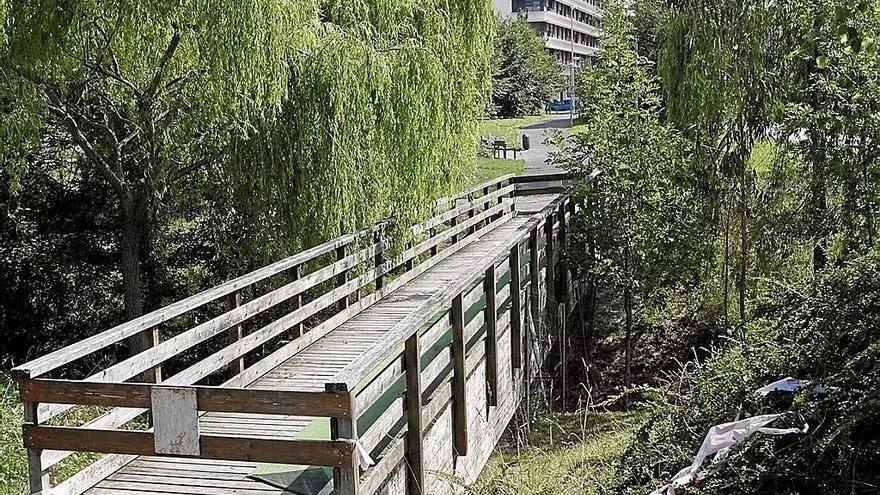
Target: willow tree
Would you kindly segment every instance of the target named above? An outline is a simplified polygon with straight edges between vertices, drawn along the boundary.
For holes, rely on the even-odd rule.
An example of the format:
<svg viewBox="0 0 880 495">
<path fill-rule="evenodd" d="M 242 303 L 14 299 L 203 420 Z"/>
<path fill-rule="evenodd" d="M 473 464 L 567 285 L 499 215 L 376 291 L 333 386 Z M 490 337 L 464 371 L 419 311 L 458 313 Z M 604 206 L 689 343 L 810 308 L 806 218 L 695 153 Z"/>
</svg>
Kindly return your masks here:
<svg viewBox="0 0 880 495">
<path fill-rule="evenodd" d="M 490 62 L 495 19 L 489 3 L 466 0 L 328 0 L 322 3 L 317 45 L 301 52 L 291 63 L 288 91 L 277 118 L 264 120 L 256 132 L 236 140 L 234 189 L 261 229 L 250 237 L 260 243 L 291 250 L 301 243 L 310 244 L 386 217 L 394 217 L 400 226 L 427 213 L 432 199 L 460 185 L 464 170 L 472 162 L 476 119 L 485 107 L 491 79 Z"/>
<path fill-rule="evenodd" d="M 664 33 L 665 43 L 660 52 L 658 71 L 663 79 L 669 118 L 693 138 L 701 155 L 709 165 L 705 171 L 707 192 L 717 199 L 713 216 L 723 233 L 722 287 L 725 321 L 728 313 L 730 264 L 734 254 L 738 254 L 736 281 L 739 293 L 738 308 L 740 326 L 745 321 L 748 269 L 750 204 L 753 193 L 754 176 L 748 164 L 754 144 L 766 131 L 768 107 L 773 100 L 774 72 L 770 70 L 779 34 L 772 24 L 772 4 L 758 0 L 684 0 L 674 4 Z M 738 233 L 739 246 L 733 246 L 731 240 Z"/>
<path fill-rule="evenodd" d="M 261 219 L 260 240 L 277 236 L 287 249 L 318 241 L 333 233 L 385 216 L 411 217 L 424 212 L 432 194 L 455 185 L 472 146 L 473 115 L 484 108 L 493 26 L 489 2 L 389 0 L 343 2 L 335 0 L 257 0 L 252 2 L 184 0 L 8 1 L 0 3 L 5 21 L 0 39 L 0 139 L 6 140 L 0 159 L 7 173 L 23 174 L 36 153 L 45 153 L 43 136 L 60 135 L 73 145 L 56 153 L 100 174 L 119 202 L 120 248 L 126 317 L 140 316 L 144 305 L 143 263 L 149 256 L 158 210 L 177 193 L 208 183 L 239 198 L 238 209 L 230 215 Z"/>
</svg>

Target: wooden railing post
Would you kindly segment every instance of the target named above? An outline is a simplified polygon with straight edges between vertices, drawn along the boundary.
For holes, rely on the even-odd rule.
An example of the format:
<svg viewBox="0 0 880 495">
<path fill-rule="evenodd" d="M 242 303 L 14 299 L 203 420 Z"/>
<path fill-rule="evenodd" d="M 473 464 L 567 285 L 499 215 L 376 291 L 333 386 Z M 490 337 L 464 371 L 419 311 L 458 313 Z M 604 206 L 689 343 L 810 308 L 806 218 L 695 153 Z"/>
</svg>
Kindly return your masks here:
<svg viewBox="0 0 880 495">
<path fill-rule="evenodd" d="M 439 246 L 435 245 L 430 248 L 430 254 L 432 257 L 437 255 L 438 251 L 438 247 Z M 429 232 L 431 239 L 437 235 L 437 231 L 436 227 L 432 227 Z M 435 217 L 437 214 L 437 210 L 436 205 L 432 209 L 432 217 Z"/>
<path fill-rule="evenodd" d="M 511 307 L 510 319 L 511 337 L 511 360 L 513 369 L 520 369 L 522 364 L 522 315 L 521 292 L 522 288 L 521 277 L 521 265 L 520 244 L 518 239 L 516 244 L 511 248 L 509 258 L 509 263 L 511 275 L 510 287 Z"/>
<path fill-rule="evenodd" d="M 44 473 L 42 467 L 42 450 L 31 447 L 27 449 L 27 458 L 30 493 L 37 493 L 50 488 L 50 481 L 48 473 Z M 32 402 L 24 402 L 24 420 L 26 424 L 39 425 L 39 421 L 38 412 L 39 404 Z"/>
<path fill-rule="evenodd" d="M 452 346 L 453 376 L 453 417 L 454 449 L 458 456 L 466 456 L 468 452 L 467 394 L 466 387 L 467 376 L 466 363 L 466 345 L 464 332 L 465 326 L 464 317 L 463 296 L 460 292 L 452 301 L 451 312 L 451 318 L 453 331 Z"/>
<path fill-rule="evenodd" d="M 408 259 L 404 262 L 404 270 L 407 272 L 411 271 L 414 267 L 414 264 L 417 253 L 413 253 L 413 256 Z M 406 243 L 405 249 L 408 250 L 414 246 L 413 242 Z"/>
<path fill-rule="evenodd" d="M 423 443 L 421 366 L 420 359 L 421 354 L 419 332 L 415 332 L 406 340 L 404 355 L 406 390 L 407 431 L 406 444 L 407 442 L 406 458 L 409 469 L 408 494 L 413 495 L 421 495 L 425 493 L 425 477 Z"/>
<path fill-rule="evenodd" d="M 529 247 L 530 257 L 529 261 L 530 281 L 531 314 L 535 324 L 536 328 L 540 328 L 542 315 L 540 301 L 540 257 L 538 242 L 538 227 L 536 227 L 530 232 L 529 241 Z"/>
<path fill-rule="evenodd" d="M 228 343 L 232 344 L 243 338 L 243 328 L 241 324 L 238 324 L 228 329 L 227 338 Z M 231 311 L 239 307 L 242 302 L 241 292 L 237 291 L 227 296 L 227 311 Z M 230 375 L 233 376 L 240 374 L 244 369 L 244 357 L 241 356 L 229 364 Z"/>
<path fill-rule="evenodd" d="M 336 276 L 336 288 L 340 287 L 346 284 L 348 280 L 348 270 L 346 270 Z M 343 245 L 336 248 L 336 260 L 339 261 L 343 260 L 346 256 L 347 246 Z M 338 300 L 338 311 L 343 311 L 349 306 L 349 299 L 347 295 Z"/>
<path fill-rule="evenodd" d="M 302 294 L 298 293 L 292 297 L 290 301 L 291 307 L 291 311 L 295 311 L 301 308 L 302 304 Z M 302 336 L 303 332 L 302 322 L 301 322 L 291 326 L 291 334 L 294 339 Z M 292 269 L 291 274 L 294 280 L 299 280 L 302 275 L 302 265 L 297 265 Z"/>
<path fill-rule="evenodd" d="M 148 330 L 150 338 L 150 346 L 153 347 L 159 345 L 161 337 L 160 338 L 159 326 L 155 326 Z M 158 365 L 151 370 L 148 374 L 152 375 L 151 378 L 152 382 L 157 384 L 161 382 L 163 374 L 162 371 L 162 366 Z"/>
<path fill-rule="evenodd" d="M 374 232 L 374 244 L 376 244 L 376 251 L 374 257 L 374 268 L 379 269 L 385 262 L 382 230 L 381 229 Z M 383 288 L 384 284 L 384 275 L 381 274 L 376 277 L 375 282 L 376 289 L 379 290 Z"/>
<path fill-rule="evenodd" d="M 475 198 L 473 193 L 469 193 L 467 197 L 469 202 L 468 218 L 471 219 L 475 216 L 475 208 L 473 203 Z M 467 229 L 468 235 L 473 234 L 476 230 L 476 225 L 472 225 Z"/>
<path fill-rule="evenodd" d="M 334 468 L 334 495 L 359 495 L 360 469 L 356 456 L 352 456 L 351 460 L 345 466 Z M 355 408 L 356 403 L 354 393 L 348 392 L 350 408 L 348 418 L 330 418 L 331 440 L 347 440 L 358 441 L 357 420 L 358 414 Z M 340 392 L 329 384 L 324 388 L 328 392 Z"/>
<path fill-rule="evenodd" d="M 560 301 L 564 303 L 569 303 L 569 288 L 568 265 L 565 254 L 568 243 L 568 234 L 566 214 L 568 210 L 564 202 L 559 208 L 560 230 L 560 243 L 559 247 L 560 255 L 562 260 L 560 270 L 559 290 L 561 290 Z"/>
<path fill-rule="evenodd" d="M 486 218 L 480 225 L 487 226 L 494 220 L 494 215 Z M 487 211 L 492 208 L 492 202 L 485 202 L 482 211 Z M 490 191 L 490 186 L 485 186 L 482 190 L 483 197 L 487 196 Z"/>
<path fill-rule="evenodd" d="M 546 277 L 546 285 L 547 301 L 548 307 L 553 308 L 556 299 L 555 290 L 555 267 L 554 260 L 555 254 L 553 236 L 554 238 L 554 231 L 555 215 L 552 213 L 545 217 L 545 226 L 544 230 L 545 238 Z"/>
<path fill-rule="evenodd" d="M 450 228 L 454 228 L 457 226 L 458 222 L 458 216 L 454 216 L 450 221 Z M 454 245 L 458 243 L 459 238 L 458 234 L 455 234 L 451 236 L 451 244 Z M 457 206 L 454 202 L 453 204 L 453 208 L 456 208 Z"/>
<path fill-rule="evenodd" d="M 486 327 L 486 357 L 487 367 L 486 371 L 488 402 L 489 406 L 498 406 L 498 366 L 497 343 L 498 338 L 497 331 L 497 311 L 495 266 L 493 264 L 485 271 L 484 278 L 485 310 L 484 316 Z"/>
</svg>

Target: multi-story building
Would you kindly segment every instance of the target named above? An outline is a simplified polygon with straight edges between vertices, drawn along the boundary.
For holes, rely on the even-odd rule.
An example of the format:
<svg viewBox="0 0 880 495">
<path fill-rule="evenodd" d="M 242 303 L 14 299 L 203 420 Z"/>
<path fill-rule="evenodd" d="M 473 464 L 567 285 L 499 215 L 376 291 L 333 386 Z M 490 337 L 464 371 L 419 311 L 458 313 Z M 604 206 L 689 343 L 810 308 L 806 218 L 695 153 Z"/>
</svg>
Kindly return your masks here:
<svg viewBox="0 0 880 495">
<path fill-rule="evenodd" d="M 604 0 L 493 0 L 495 10 L 503 16 L 509 16 L 519 12 L 525 12 L 527 20 L 536 31 L 545 38 L 547 50 L 556 57 L 566 74 L 574 67 L 591 64 L 600 53 L 599 38 L 603 25 L 602 16 Z"/>
</svg>

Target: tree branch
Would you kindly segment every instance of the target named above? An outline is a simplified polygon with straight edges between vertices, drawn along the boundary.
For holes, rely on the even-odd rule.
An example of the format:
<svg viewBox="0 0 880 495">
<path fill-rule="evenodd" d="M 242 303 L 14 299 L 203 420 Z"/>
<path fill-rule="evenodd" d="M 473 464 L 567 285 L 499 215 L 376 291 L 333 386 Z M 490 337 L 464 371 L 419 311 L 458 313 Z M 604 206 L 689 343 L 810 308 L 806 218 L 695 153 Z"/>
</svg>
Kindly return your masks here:
<svg viewBox="0 0 880 495">
<path fill-rule="evenodd" d="M 88 159 L 94 163 L 99 171 L 110 183 L 122 197 L 126 194 L 125 185 L 120 177 L 114 173 L 107 162 L 95 149 L 93 145 L 83 132 L 79 124 L 72 114 L 67 110 L 65 105 L 57 91 L 49 86 L 43 86 L 43 92 L 47 97 L 49 111 L 57 116 L 67 129 L 73 140 L 82 150 Z"/>
</svg>

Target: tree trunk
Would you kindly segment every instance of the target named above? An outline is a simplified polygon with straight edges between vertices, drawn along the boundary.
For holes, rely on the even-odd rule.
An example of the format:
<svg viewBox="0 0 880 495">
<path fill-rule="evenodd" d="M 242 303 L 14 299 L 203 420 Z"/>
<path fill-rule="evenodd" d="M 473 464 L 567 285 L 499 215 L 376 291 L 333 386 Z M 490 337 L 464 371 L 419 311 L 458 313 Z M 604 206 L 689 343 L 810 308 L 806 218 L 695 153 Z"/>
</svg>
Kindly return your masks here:
<svg viewBox="0 0 880 495">
<path fill-rule="evenodd" d="M 629 409 L 629 404 L 628 391 L 631 386 L 632 382 L 631 370 L 632 366 L 633 342 L 633 324 L 632 317 L 633 307 L 632 279 L 630 263 L 630 247 L 626 246 L 624 256 L 625 272 L 627 277 L 627 281 L 624 290 L 625 328 L 625 360 L 624 381 L 625 393 L 623 403 L 624 409 Z"/>
<path fill-rule="evenodd" d="M 123 281 L 125 317 L 127 321 L 140 317 L 144 312 L 144 305 L 143 260 L 145 249 L 145 242 L 148 226 L 148 217 L 149 213 L 145 194 L 129 191 L 126 197 L 121 198 L 122 208 L 122 241 L 120 246 L 121 264 L 121 270 Z M 127 345 L 132 356 L 152 346 L 152 331 L 144 331 L 127 339 Z"/>
<path fill-rule="evenodd" d="M 747 280 L 748 238 L 747 222 L 748 214 L 746 171 L 746 155 L 741 158 L 740 197 L 740 272 L 739 301 L 739 327 L 741 341 L 745 341 L 745 324 L 746 320 L 745 307 Z"/>
<path fill-rule="evenodd" d="M 723 327 L 726 333 L 729 331 L 729 291 L 730 239 L 730 209 L 729 204 L 723 206 L 724 210 L 724 254 L 722 270 L 722 276 L 723 322 Z"/>
</svg>

